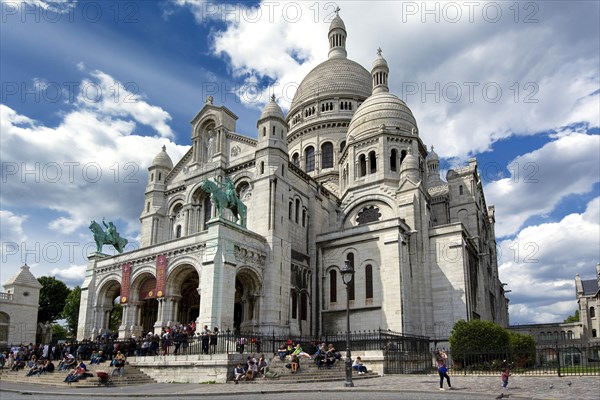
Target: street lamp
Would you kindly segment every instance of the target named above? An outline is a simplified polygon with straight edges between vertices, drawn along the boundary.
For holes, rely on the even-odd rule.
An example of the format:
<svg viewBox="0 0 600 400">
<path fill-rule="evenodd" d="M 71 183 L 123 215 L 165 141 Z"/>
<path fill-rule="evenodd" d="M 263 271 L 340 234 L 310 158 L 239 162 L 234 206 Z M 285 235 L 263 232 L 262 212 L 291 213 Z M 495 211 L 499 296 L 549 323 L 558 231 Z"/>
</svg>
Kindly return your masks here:
<svg viewBox="0 0 600 400">
<path fill-rule="evenodd" d="M 350 286 L 349 286 L 353 279 L 354 273 L 354 269 L 350 261 L 346 259 L 344 267 L 340 271 L 342 278 L 342 280 L 346 287 L 346 317 L 347 321 L 346 346 L 345 375 L 346 379 L 344 385 L 346 387 L 353 387 L 352 376 L 352 363 L 350 347 L 350 306 L 349 302 Z"/>
</svg>

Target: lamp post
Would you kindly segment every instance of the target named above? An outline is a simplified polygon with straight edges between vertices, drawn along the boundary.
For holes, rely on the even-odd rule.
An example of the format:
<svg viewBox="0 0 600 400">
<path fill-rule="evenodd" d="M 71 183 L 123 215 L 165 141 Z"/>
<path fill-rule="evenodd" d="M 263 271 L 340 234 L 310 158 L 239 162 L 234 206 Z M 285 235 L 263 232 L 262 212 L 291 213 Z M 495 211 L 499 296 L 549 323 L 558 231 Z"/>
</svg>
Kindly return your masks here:
<svg viewBox="0 0 600 400">
<path fill-rule="evenodd" d="M 353 387 L 352 376 L 352 363 L 350 347 L 350 304 L 349 302 L 350 286 L 349 286 L 353 279 L 354 273 L 354 269 L 350 261 L 346 259 L 344 267 L 340 270 L 342 278 L 342 280 L 346 287 L 346 326 L 347 324 L 346 343 L 345 377 L 346 379 L 344 385 L 346 387 Z"/>
</svg>

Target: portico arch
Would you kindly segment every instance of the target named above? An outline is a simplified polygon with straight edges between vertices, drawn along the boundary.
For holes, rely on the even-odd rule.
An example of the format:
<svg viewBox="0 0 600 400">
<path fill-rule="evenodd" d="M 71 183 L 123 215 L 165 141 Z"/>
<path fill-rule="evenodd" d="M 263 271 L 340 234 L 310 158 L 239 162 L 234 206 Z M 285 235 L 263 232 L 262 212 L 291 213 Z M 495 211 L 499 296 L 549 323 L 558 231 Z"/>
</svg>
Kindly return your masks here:
<svg viewBox="0 0 600 400">
<path fill-rule="evenodd" d="M 130 293 L 131 301 L 137 308 L 135 313 L 134 324 L 141 329 L 141 333 L 154 332 L 155 324 L 158 317 L 158 302 L 156 298 L 155 287 L 156 289 L 156 279 L 154 275 L 149 272 L 143 272 L 135 277 L 132 282 Z"/>
<path fill-rule="evenodd" d="M 99 287 L 95 310 L 96 332 L 94 333 L 103 333 L 111 329 L 111 322 L 111 318 L 116 311 L 115 309 L 115 305 L 120 303 L 121 283 L 115 278 L 109 278 L 102 283 Z M 115 321 L 116 325 L 112 327 L 113 329 L 117 329 L 121 322 L 122 321 Z"/>
<path fill-rule="evenodd" d="M 177 266 L 172 270 L 167 279 L 167 292 L 169 296 L 166 301 L 170 301 L 169 319 L 174 322 L 189 323 L 196 320 L 199 316 L 200 302 L 200 295 L 198 290 L 200 281 L 200 275 L 193 265 L 185 263 Z"/>
<path fill-rule="evenodd" d="M 241 331 L 247 331 L 251 330 L 258 325 L 260 318 L 259 318 L 261 281 L 257 273 L 248 267 L 243 267 L 236 273 L 235 288 L 234 317 L 234 329 Z"/>
</svg>

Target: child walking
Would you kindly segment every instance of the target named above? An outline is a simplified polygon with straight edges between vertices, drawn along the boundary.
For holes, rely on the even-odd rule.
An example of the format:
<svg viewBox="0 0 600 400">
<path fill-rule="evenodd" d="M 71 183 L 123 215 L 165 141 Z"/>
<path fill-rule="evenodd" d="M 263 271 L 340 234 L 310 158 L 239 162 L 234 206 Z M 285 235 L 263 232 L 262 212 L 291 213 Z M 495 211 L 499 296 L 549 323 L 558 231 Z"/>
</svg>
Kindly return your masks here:
<svg viewBox="0 0 600 400">
<path fill-rule="evenodd" d="M 502 369 L 502 375 L 501 373 L 502 381 L 502 388 L 505 389 L 507 388 L 509 378 L 510 374 L 508 368 L 506 367 Z"/>
</svg>

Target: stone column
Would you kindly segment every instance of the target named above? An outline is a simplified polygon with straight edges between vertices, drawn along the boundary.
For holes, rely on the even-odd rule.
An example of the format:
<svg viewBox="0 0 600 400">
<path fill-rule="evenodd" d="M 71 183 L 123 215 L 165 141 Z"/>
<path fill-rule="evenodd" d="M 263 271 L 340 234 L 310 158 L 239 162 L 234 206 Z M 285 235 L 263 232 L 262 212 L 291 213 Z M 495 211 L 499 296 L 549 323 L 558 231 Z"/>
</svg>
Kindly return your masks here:
<svg viewBox="0 0 600 400">
<path fill-rule="evenodd" d="M 132 317 L 132 312 L 135 312 L 135 307 L 126 303 L 122 305 L 123 310 L 122 315 L 122 319 L 121 324 L 118 329 L 119 333 L 119 338 L 124 339 L 122 338 L 127 338 L 131 336 L 131 332 L 130 329 Z"/>
<path fill-rule="evenodd" d="M 165 303 L 164 302 L 165 298 L 160 298 L 156 300 L 158 301 L 157 319 L 154 325 L 154 332 L 160 334 L 164 319 L 163 317 L 164 313 L 164 307 Z"/>
</svg>

